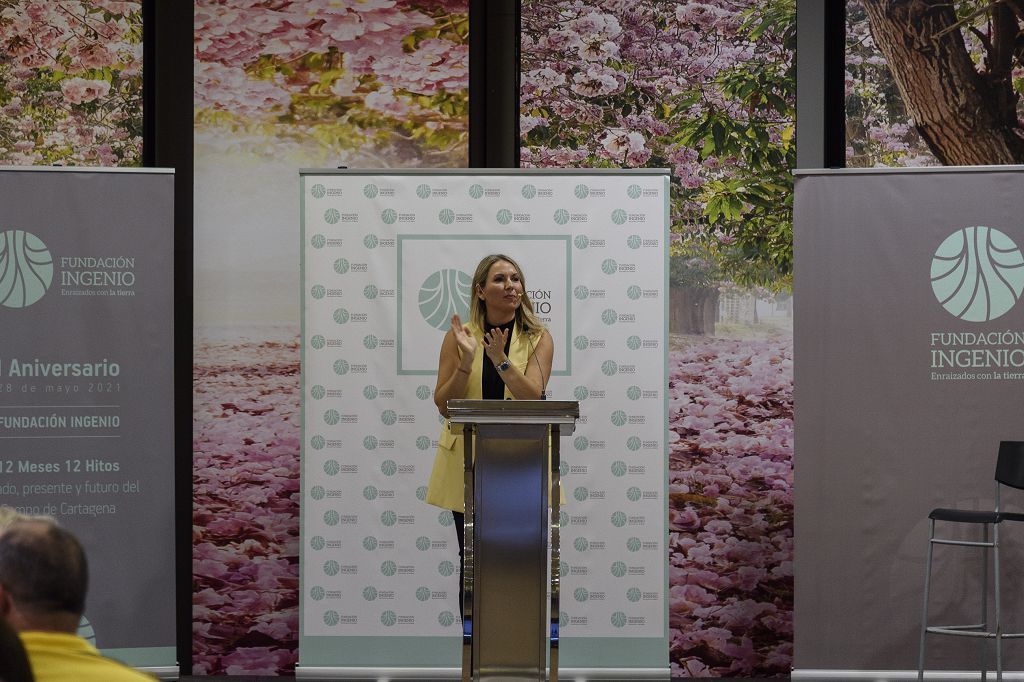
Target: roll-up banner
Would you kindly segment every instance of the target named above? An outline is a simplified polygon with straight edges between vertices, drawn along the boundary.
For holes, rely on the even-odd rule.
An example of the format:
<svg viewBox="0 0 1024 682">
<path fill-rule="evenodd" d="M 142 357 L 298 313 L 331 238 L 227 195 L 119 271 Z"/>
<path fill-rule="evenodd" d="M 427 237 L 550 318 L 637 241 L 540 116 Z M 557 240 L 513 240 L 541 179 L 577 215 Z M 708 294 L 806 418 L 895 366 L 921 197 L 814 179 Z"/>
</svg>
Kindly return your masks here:
<svg viewBox="0 0 1024 682">
<path fill-rule="evenodd" d="M 451 513 L 423 501 L 442 423 L 432 399 L 440 345 L 454 311 L 467 312 L 471 277 L 478 261 L 489 253 L 505 253 L 521 263 L 531 301 L 555 339 L 550 397 L 580 400 L 582 416 L 572 437 L 563 438 L 561 472 L 566 501 L 561 519 L 560 668 L 667 670 L 666 482 L 667 478 L 667 299 L 668 177 L 664 171 L 419 171 L 378 173 L 310 170 L 301 172 L 303 410 L 300 677 L 363 667 L 459 670 L 461 637 L 457 541 Z"/>
<path fill-rule="evenodd" d="M 924 587 L 929 512 L 934 508 L 993 509 L 996 454 L 1001 440 L 1024 440 L 1021 406 L 1024 391 L 1024 170 L 1019 166 L 898 170 L 805 171 L 797 174 L 795 200 L 796 480 L 795 679 L 915 679 Z M 981 552 L 957 547 L 938 547 L 932 581 L 931 624 L 980 623 Z M 1003 610 L 1007 632 L 1024 630 L 1024 584 L 1017 578 L 1024 555 L 1024 536 L 1011 527 L 1003 532 Z M 947 671 L 948 679 L 978 678 L 979 642 L 975 639 L 929 636 L 926 669 Z M 1004 668 L 1024 669 L 1024 648 L 1012 639 L 1003 645 Z M 1005 496 L 1010 510 L 1024 509 L 1024 496 Z M 996 665 L 990 644 L 988 666 Z"/>
<path fill-rule="evenodd" d="M 156 671 L 176 671 L 174 566 L 173 415 L 173 170 L 154 169 L 0 168 L 0 502 L 26 513 L 52 516 L 81 540 L 88 556 L 90 581 L 86 611 L 78 632 L 109 656 Z"/>
</svg>

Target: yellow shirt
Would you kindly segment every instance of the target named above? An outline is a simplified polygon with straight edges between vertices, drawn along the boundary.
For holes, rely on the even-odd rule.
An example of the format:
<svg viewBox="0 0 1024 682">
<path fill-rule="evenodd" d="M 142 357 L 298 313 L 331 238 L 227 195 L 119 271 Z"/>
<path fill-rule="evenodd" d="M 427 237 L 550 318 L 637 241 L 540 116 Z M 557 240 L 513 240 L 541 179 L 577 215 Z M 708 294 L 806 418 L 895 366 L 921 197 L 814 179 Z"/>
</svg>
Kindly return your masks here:
<svg viewBox="0 0 1024 682">
<path fill-rule="evenodd" d="M 463 435 L 453 434 L 445 420 L 438 441 L 438 447 L 428 485 L 426 500 L 429 504 L 462 513 L 464 509 L 464 456 Z M 508 355 L 510 363 L 525 374 L 529 360 L 538 343 L 539 335 L 531 336 L 521 332 L 517 324 L 513 329 Z M 482 350 L 483 330 L 470 323 L 470 330 L 479 343 L 467 384 L 465 399 L 481 399 L 483 362 L 485 354 Z M 514 397 L 506 386 L 505 393 L 506 400 Z"/>
<path fill-rule="evenodd" d="M 39 682 L 153 682 L 154 678 L 117 661 L 104 657 L 84 639 L 76 635 L 66 633 L 35 631 L 20 632 L 20 637 L 27 654 L 35 679 Z"/>
</svg>

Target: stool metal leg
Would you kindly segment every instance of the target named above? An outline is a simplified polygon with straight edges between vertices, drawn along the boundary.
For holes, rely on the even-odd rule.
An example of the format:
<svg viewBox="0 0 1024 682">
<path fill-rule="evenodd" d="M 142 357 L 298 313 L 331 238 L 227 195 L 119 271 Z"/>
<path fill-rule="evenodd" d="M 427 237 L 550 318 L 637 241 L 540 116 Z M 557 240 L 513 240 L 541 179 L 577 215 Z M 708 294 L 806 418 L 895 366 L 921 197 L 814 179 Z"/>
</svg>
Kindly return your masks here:
<svg viewBox="0 0 1024 682">
<path fill-rule="evenodd" d="M 923 608 L 922 613 L 920 637 L 918 665 L 918 673 L 917 680 L 923 681 L 925 650 L 925 643 L 927 631 L 927 619 L 930 585 L 930 577 L 933 555 L 935 524 L 934 518 L 930 522 L 930 526 L 927 557 Z"/>
<path fill-rule="evenodd" d="M 993 552 L 994 574 L 994 591 L 995 595 L 994 604 L 995 632 L 996 664 L 997 682 L 1002 682 L 1002 664 L 1001 645 L 1003 625 L 1001 619 L 1000 573 L 999 550 L 999 525 L 997 523 L 993 525 Z"/>
<path fill-rule="evenodd" d="M 982 574 L 981 597 L 981 631 L 988 631 L 987 614 L 988 555 L 989 547 L 982 547 Z M 987 647 L 987 638 L 979 638 L 980 654 L 980 665 L 982 682 L 985 682 L 987 673 L 987 663 L 986 659 Z M 989 543 L 989 524 L 983 524 L 983 543 Z"/>
</svg>

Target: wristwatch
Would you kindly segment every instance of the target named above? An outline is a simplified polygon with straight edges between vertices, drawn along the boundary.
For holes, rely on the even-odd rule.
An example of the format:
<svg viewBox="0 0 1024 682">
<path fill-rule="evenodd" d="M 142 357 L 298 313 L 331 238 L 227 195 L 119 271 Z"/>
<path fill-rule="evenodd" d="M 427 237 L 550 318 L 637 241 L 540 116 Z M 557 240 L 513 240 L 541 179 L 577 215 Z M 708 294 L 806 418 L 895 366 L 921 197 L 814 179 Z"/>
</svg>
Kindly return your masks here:
<svg viewBox="0 0 1024 682">
<path fill-rule="evenodd" d="M 494 367 L 500 373 L 502 373 L 509 369 L 510 365 L 511 366 L 509 361 L 507 358 L 499 364 Z"/>
</svg>

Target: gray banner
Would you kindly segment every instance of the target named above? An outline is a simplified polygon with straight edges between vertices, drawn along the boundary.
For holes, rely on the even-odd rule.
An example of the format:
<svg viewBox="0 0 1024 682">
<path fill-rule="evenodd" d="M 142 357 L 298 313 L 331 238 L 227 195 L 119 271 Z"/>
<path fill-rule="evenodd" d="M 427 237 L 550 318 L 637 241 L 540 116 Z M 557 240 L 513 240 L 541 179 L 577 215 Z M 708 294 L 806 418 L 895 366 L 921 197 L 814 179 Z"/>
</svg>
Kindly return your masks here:
<svg viewBox="0 0 1024 682">
<path fill-rule="evenodd" d="M 996 450 L 1001 439 L 1024 439 L 1021 399 L 1024 394 L 1024 277 L 1020 251 L 1024 244 L 1024 176 L 1019 169 L 947 169 L 941 172 L 822 173 L 797 177 L 795 201 L 795 420 L 795 563 L 795 669 L 916 669 L 929 510 L 937 506 L 992 509 Z M 975 550 L 938 548 L 933 581 L 932 622 L 977 622 L 980 561 Z M 1021 532 L 1006 532 L 1003 606 L 1011 629 L 1023 630 L 1024 584 L 1013 578 L 1024 560 Z M 973 669 L 977 663 L 978 642 L 929 635 L 928 669 Z M 1003 650 L 1007 669 L 1024 668 L 1024 648 L 1010 642 Z"/>
<path fill-rule="evenodd" d="M 173 174 L 165 171 L 117 171 L 0 169 L 0 501 L 30 513 L 49 514 L 77 534 L 85 546 L 90 564 L 90 592 L 81 633 L 103 650 L 117 649 L 120 657 L 133 663 L 132 649 L 138 651 L 140 665 L 174 664 L 173 443 Z M 167 659 L 158 662 L 152 653 L 166 648 Z"/>
</svg>

